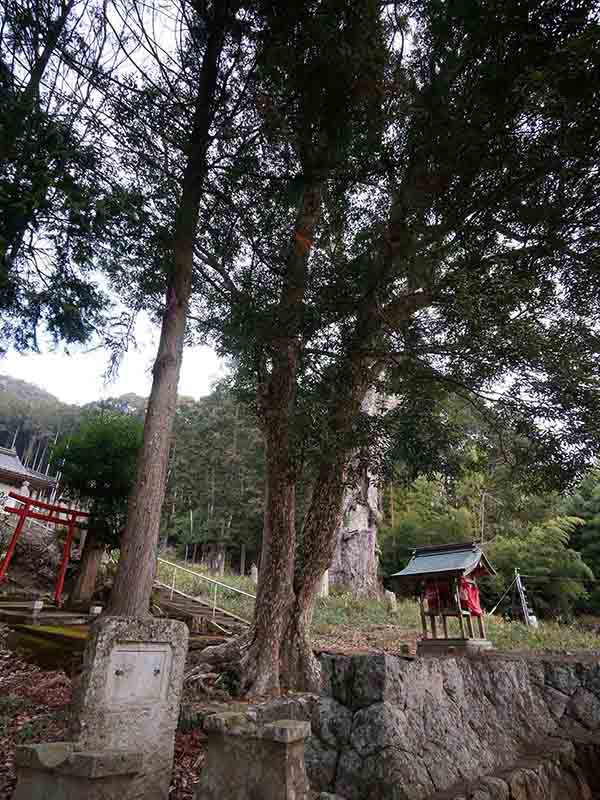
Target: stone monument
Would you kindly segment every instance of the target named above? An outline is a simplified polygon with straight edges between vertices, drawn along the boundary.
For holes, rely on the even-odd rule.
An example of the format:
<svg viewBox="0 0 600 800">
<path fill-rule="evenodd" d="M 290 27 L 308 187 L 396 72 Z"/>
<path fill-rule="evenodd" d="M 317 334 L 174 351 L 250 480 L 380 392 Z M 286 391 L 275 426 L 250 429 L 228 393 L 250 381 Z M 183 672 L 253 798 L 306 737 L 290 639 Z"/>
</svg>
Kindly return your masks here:
<svg viewBox="0 0 600 800">
<path fill-rule="evenodd" d="M 358 597 L 380 599 L 382 595 L 382 585 L 379 573 L 378 529 L 383 517 L 382 502 L 379 477 L 367 465 L 372 459 L 372 453 L 356 454 L 356 464 L 354 485 L 348 488 L 343 499 L 343 513 L 342 522 L 337 532 L 336 547 L 329 570 L 330 586 L 338 586 Z M 392 397 L 384 397 L 371 390 L 362 402 L 362 412 L 370 417 L 383 417 L 396 406 L 396 399 Z"/>
<path fill-rule="evenodd" d="M 98 620 L 92 627 L 84 658 L 84 670 L 75 696 L 71 730 L 72 742 L 61 743 L 62 750 L 54 749 L 54 757 L 46 751 L 49 745 L 20 748 L 17 755 L 18 779 L 16 798 L 100 798 L 110 800 L 167 800 L 172 768 L 175 732 L 177 724 L 187 648 L 188 630 L 184 623 L 168 619 L 106 617 Z M 82 779 L 87 788 L 79 794 L 60 794 L 60 787 L 65 782 L 65 774 L 73 777 L 73 769 L 80 769 L 76 776 L 80 786 Z M 95 765 L 99 760 L 103 766 L 98 775 Z M 22 794 L 26 784 L 30 794 Z"/>
</svg>

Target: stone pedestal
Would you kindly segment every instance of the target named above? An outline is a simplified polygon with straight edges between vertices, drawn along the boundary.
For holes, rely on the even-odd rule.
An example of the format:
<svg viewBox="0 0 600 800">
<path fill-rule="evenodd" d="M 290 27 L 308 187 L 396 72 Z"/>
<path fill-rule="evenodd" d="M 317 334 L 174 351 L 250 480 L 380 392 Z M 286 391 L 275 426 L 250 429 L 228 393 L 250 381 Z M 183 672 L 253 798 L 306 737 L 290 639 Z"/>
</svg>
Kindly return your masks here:
<svg viewBox="0 0 600 800">
<path fill-rule="evenodd" d="M 172 768 L 175 729 L 177 725 L 187 646 L 188 632 L 185 623 L 149 617 L 144 619 L 108 617 L 100 619 L 92 626 L 84 657 L 84 670 L 74 699 L 71 733 L 73 742 L 62 743 L 63 751 L 52 751 L 50 745 L 42 745 L 47 749 L 36 754 L 21 752 L 18 763 L 17 797 L 62 798 L 101 798 L 105 800 L 167 800 Z M 103 763 L 128 765 L 125 772 L 97 771 L 96 766 Z M 94 774 L 72 773 L 74 764 L 96 765 Z M 29 787 L 29 794 L 23 794 L 25 785 Z"/>
<path fill-rule="evenodd" d="M 74 742 L 62 742 L 17 747 L 15 758 L 19 782 L 12 800 L 102 800 L 126 797 L 133 778 L 142 768 L 142 755 L 108 751 L 100 753 L 80 752 Z"/>
<path fill-rule="evenodd" d="M 304 742 L 310 735 L 310 723 L 287 720 L 281 720 L 269 724 L 259 723 L 245 714 L 228 712 L 207 717 L 203 725 L 208 737 L 207 759 L 196 793 L 196 800 L 304 800 L 310 796 L 304 761 Z"/>
<path fill-rule="evenodd" d="M 417 656 L 450 656 L 475 655 L 493 649 L 492 643 L 486 639 L 438 638 L 440 639 L 423 639 L 418 642 L 417 647 Z"/>
</svg>

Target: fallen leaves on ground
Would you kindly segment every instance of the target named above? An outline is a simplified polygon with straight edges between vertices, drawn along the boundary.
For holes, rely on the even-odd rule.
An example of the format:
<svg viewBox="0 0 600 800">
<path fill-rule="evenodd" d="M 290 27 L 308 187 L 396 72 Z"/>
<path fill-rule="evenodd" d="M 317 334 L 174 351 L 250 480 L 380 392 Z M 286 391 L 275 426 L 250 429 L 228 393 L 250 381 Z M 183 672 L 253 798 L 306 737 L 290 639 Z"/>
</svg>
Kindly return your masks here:
<svg viewBox="0 0 600 800">
<path fill-rule="evenodd" d="M 407 631 L 399 626 L 382 624 L 373 624 L 368 626 L 356 627 L 345 625 L 322 625 L 315 632 L 313 643 L 315 651 L 337 653 L 349 655 L 363 653 L 384 652 L 402 655 L 406 654 L 407 645 L 409 654 L 414 655 L 416 651 L 417 635 L 414 631 Z"/>
<path fill-rule="evenodd" d="M 204 764 L 205 754 L 204 744 L 207 739 L 199 728 L 188 732 L 177 732 L 175 742 L 175 756 L 171 787 L 169 797 L 173 800 L 193 800 L 195 785 L 199 779 L 200 773 Z"/>
<path fill-rule="evenodd" d="M 19 658 L 5 646 L 5 629 L 0 634 L 0 753 L 0 799 L 7 800 L 11 797 L 16 781 L 14 769 L 14 753 L 17 745 L 36 743 L 42 741 L 59 741 L 65 738 L 68 718 L 68 710 L 72 695 L 71 681 L 64 672 L 44 670 Z"/>
<path fill-rule="evenodd" d="M 72 693 L 72 682 L 64 672 L 45 670 L 21 658 L 6 647 L 6 629 L 0 626 L 0 800 L 10 800 L 16 781 L 14 758 L 16 745 L 65 740 L 68 736 L 68 725 Z M 204 734 L 198 729 L 187 732 L 176 732 L 175 755 L 170 800 L 193 800 L 194 785 L 198 780 L 204 761 Z"/>
</svg>

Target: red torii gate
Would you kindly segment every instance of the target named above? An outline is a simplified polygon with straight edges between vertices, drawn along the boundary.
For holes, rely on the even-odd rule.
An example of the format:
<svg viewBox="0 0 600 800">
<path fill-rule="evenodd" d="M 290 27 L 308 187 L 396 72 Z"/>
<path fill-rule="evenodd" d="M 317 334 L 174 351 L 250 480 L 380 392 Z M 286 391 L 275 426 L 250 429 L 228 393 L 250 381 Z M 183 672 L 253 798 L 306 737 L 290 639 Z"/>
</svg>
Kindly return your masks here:
<svg viewBox="0 0 600 800">
<path fill-rule="evenodd" d="M 13 492 L 9 492 L 10 497 L 24 504 L 20 507 L 5 506 L 4 511 L 19 515 L 19 519 L 10 540 L 6 554 L 0 565 L 0 583 L 4 580 L 18 540 L 27 519 L 32 519 L 57 525 L 67 526 L 67 534 L 65 542 L 54 594 L 55 603 L 59 608 L 61 604 L 61 597 L 73 539 L 79 518 L 89 517 L 89 513 L 68 508 L 64 506 L 50 504 Z M 67 519 L 61 518 L 59 514 L 66 515 Z M 46 510 L 46 514 L 35 509 Z"/>
</svg>

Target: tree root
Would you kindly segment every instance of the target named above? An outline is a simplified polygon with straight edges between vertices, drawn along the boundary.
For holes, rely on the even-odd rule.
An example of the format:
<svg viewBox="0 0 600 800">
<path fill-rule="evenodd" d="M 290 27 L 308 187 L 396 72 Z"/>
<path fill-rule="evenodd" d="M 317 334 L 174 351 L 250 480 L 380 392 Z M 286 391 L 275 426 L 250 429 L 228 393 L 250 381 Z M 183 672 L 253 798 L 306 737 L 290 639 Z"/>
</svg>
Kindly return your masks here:
<svg viewBox="0 0 600 800">
<path fill-rule="evenodd" d="M 184 676 L 184 687 L 196 693 L 199 691 L 211 697 L 226 695 L 241 695 L 242 679 L 242 656 L 247 644 L 250 635 L 246 633 L 241 636 L 218 645 L 205 648 L 200 652 L 189 657 L 192 667 Z"/>
<path fill-rule="evenodd" d="M 251 629 L 240 636 L 219 645 L 208 647 L 198 653 L 191 654 L 189 660 L 191 668 L 185 676 L 184 683 L 195 691 L 200 687 L 207 695 L 214 694 L 215 690 L 225 690 L 235 697 L 260 698 L 279 696 L 282 689 L 288 689 L 312 692 L 320 692 L 321 678 L 320 666 L 307 639 L 296 629 L 289 630 L 279 656 L 278 663 L 274 662 L 274 655 L 261 648 Z"/>
</svg>

